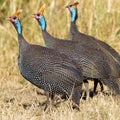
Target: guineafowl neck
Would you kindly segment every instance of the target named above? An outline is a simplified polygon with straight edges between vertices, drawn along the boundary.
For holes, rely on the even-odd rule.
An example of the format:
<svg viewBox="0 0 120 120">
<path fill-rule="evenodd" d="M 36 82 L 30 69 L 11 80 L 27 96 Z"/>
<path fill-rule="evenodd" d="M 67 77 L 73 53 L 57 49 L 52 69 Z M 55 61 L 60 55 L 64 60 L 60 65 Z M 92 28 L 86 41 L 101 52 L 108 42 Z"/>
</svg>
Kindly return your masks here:
<svg viewBox="0 0 120 120">
<path fill-rule="evenodd" d="M 46 30 L 46 22 L 44 16 L 39 20 L 41 21 L 38 21 L 39 25 L 40 25 L 42 30 Z"/>
<path fill-rule="evenodd" d="M 42 33 L 45 43 L 48 48 L 54 48 L 55 47 L 56 39 L 49 34 L 45 29 L 43 32 L 42 30 Z"/>
<path fill-rule="evenodd" d="M 76 24 L 76 20 L 75 22 L 71 22 L 70 30 L 69 35 L 69 39 L 71 40 L 75 40 L 75 36 L 78 31 Z"/>
<path fill-rule="evenodd" d="M 28 49 L 29 44 L 24 38 L 22 34 L 18 34 L 18 38 L 19 48 L 19 52 L 22 53 L 25 51 L 26 51 L 27 47 Z"/>
<path fill-rule="evenodd" d="M 20 54 L 21 53 L 26 50 L 26 49 L 29 44 L 28 43 L 24 38 L 22 34 L 22 26 L 20 20 L 17 21 L 17 22 L 13 24 L 17 32 L 18 36 L 19 50 Z"/>
</svg>

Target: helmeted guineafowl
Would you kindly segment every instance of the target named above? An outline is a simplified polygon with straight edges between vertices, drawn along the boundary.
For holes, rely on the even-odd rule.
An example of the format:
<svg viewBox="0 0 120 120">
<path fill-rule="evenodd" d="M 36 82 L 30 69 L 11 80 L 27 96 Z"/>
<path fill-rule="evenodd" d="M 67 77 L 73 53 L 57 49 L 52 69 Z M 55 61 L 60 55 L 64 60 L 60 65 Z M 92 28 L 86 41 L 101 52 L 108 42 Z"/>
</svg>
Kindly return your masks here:
<svg viewBox="0 0 120 120">
<path fill-rule="evenodd" d="M 110 46 L 106 43 L 89 35 L 87 35 L 78 31 L 78 29 L 76 25 L 76 21 L 78 17 L 77 6 L 77 5 L 80 3 L 76 2 L 72 4 L 67 6 L 67 7 L 69 10 L 71 14 L 71 22 L 69 36 L 70 40 L 74 41 L 85 42 L 83 43 L 88 44 L 90 45 L 96 49 L 96 47 L 102 50 L 104 53 L 109 55 L 110 56 L 117 62 L 118 66 L 120 66 L 120 56 L 118 52 L 117 52 Z M 96 80 L 95 86 L 97 86 L 98 82 Z"/>
<path fill-rule="evenodd" d="M 96 38 L 89 35 L 87 35 L 83 33 L 81 33 L 78 29 L 76 25 L 76 21 L 78 17 L 77 6 L 77 5 L 80 3 L 76 2 L 72 4 L 67 6 L 68 10 L 69 9 L 71 16 L 71 22 L 69 36 L 70 40 L 84 42 L 87 44 L 91 43 L 90 44 L 90 45 L 93 44 L 96 49 L 96 47 L 102 50 L 107 54 L 111 55 L 116 62 L 120 65 L 120 56 L 118 52 L 117 52 L 110 46 L 106 43 Z"/>
<path fill-rule="evenodd" d="M 78 42 L 74 42 L 63 40 L 65 41 L 60 41 L 63 39 L 58 39 L 51 36 L 46 30 L 46 22 L 44 17 L 43 14 L 45 8 L 44 4 L 40 9 L 38 14 L 34 14 L 34 17 L 38 20 L 40 25 L 41 25 L 43 37 L 44 37 L 45 43 L 48 48 L 56 49 L 58 50 L 62 48 L 63 48 L 63 50 L 61 50 L 59 51 L 64 53 L 64 49 L 65 47 L 65 51 L 66 50 L 68 46 L 69 51 L 74 50 L 75 53 L 76 48 L 73 47 L 76 46 Z M 96 86 L 97 88 L 96 82 L 99 81 L 99 82 L 101 86 L 101 91 L 103 90 L 103 86 L 101 82 L 102 81 L 96 80 L 98 79 L 95 79 L 94 84 L 94 93 L 96 90 Z M 86 92 L 88 95 L 88 82 L 86 78 L 84 81 Z M 66 52 L 68 53 L 67 50 Z"/>
<path fill-rule="evenodd" d="M 70 60 L 67 56 L 56 51 L 52 49 L 48 49 L 48 48 L 37 45 L 29 44 L 24 38 L 22 34 L 22 28 L 21 23 L 18 17 L 21 12 L 22 11 L 17 11 L 13 16 L 9 17 L 9 21 L 13 24 L 18 34 L 19 51 L 18 64 L 20 71 L 20 72 L 24 78 L 39 88 L 40 88 L 46 91 L 47 92 L 55 94 L 60 94 L 64 95 L 65 94 L 69 96 L 71 95 L 71 98 L 75 104 L 79 105 L 80 98 L 81 94 L 81 89 L 83 80 L 82 71 L 81 67 L 77 65 L 74 61 Z M 78 88 L 79 86 L 79 90 L 78 92 Z"/>
<path fill-rule="evenodd" d="M 67 55 L 70 59 L 72 59 L 78 63 L 78 65 L 82 65 L 83 70 L 83 74 L 86 79 L 91 79 L 91 78 L 95 80 L 99 80 L 101 81 L 106 85 L 117 93 L 120 93 L 120 89 L 119 87 L 120 85 L 118 84 L 120 80 L 119 81 L 120 73 L 120 67 L 117 62 L 113 59 L 113 57 L 105 53 L 98 47 L 94 47 L 94 44 L 91 43 L 87 44 L 83 41 L 84 42 L 74 41 L 70 41 L 58 39 L 54 37 L 51 36 L 46 30 L 46 23 L 44 15 L 43 17 L 43 12 L 45 8 L 44 5 L 43 8 L 42 6 L 37 14 L 34 14 L 35 19 L 36 19 L 41 27 L 43 36 L 45 41 L 46 46 L 48 47 L 56 50 Z M 113 84 L 110 84 L 111 83 Z"/>
</svg>

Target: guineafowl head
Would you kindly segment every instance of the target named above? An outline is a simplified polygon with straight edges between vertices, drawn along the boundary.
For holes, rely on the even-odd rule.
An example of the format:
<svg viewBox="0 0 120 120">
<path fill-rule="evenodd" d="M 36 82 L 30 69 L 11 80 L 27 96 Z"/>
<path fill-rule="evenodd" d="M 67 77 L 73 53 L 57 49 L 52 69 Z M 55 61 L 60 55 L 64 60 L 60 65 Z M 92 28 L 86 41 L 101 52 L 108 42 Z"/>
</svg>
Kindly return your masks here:
<svg viewBox="0 0 120 120">
<path fill-rule="evenodd" d="M 18 33 L 18 34 L 22 34 L 22 28 L 21 23 L 19 19 L 19 15 L 22 11 L 23 10 L 19 10 L 17 11 L 13 14 L 13 15 L 9 17 L 9 21 L 13 24 Z"/>
<path fill-rule="evenodd" d="M 39 9 L 38 13 L 32 15 L 34 16 L 34 17 L 38 22 L 41 27 L 42 30 L 46 30 L 46 22 L 43 14 L 45 7 L 45 5 L 44 5 Z"/>
<path fill-rule="evenodd" d="M 77 5 L 80 3 L 76 2 L 70 5 L 67 5 L 66 8 L 68 8 L 69 12 L 70 10 L 71 16 L 71 21 L 74 22 L 76 21 L 78 16 L 77 11 Z"/>
</svg>

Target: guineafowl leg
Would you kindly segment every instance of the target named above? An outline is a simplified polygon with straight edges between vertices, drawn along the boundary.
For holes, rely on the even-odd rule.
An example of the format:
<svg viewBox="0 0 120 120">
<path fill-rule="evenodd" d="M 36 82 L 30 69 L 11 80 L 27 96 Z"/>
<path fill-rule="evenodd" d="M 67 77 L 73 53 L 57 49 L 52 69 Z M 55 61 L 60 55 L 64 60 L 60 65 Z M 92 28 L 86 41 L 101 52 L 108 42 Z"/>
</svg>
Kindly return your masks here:
<svg viewBox="0 0 120 120">
<path fill-rule="evenodd" d="M 99 82 L 101 89 L 101 93 L 104 89 L 103 85 L 101 81 L 97 79 L 94 79 L 94 88 L 93 92 L 96 93 L 96 89 Z"/>
<path fill-rule="evenodd" d="M 56 96 L 52 93 L 48 93 L 47 91 L 46 96 L 47 96 L 47 100 L 46 107 L 45 105 L 44 111 L 46 111 L 46 109 L 50 109 L 51 110 L 52 105 L 53 107 L 54 100 L 54 96 Z"/>
<path fill-rule="evenodd" d="M 61 97 L 61 99 L 62 99 L 66 100 L 69 96 L 65 94 L 64 93 Z"/>
<path fill-rule="evenodd" d="M 54 102 L 55 94 L 51 93 L 49 93 L 50 101 L 50 106 L 53 106 L 54 104 Z"/>
<path fill-rule="evenodd" d="M 98 84 L 98 79 L 94 79 L 94 88 L 93 93 L 96 93 L 96 89 Z"/>
<path fill-rule="evenodd" d="M 84 82 L 85 89 L 85 93 L 83 97 L 83 99 L 85 99 L 89 97 L 89 84 L 86 78 L 83 82 Z"/>
<path fill-rule="evenodd" d="M 99 79 L 98 83 L 99 82 L 101 88 L 101 92 L 103 92 L 104 89 L 103 84 Z"/>
<path fill-rule="evenodd" d="M 74 88 L 73 91 L 71 98 L 73 102 L 73 109 L 78 109 L 79 110 L 80 99 L 82 95 L 82 83 L 81 85 Z"/>
</svg>

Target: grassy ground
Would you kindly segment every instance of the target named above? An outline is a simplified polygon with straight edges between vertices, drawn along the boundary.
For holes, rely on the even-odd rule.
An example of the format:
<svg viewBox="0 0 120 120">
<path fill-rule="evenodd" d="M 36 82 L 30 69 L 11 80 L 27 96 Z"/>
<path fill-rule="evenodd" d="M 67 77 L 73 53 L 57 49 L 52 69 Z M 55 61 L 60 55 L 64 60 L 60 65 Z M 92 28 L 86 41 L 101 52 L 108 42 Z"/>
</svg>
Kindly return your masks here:
<svg viewBox="0 0 120 120">
<path fill-rule="evenodd" d="M 44 107 L 45 107 L 44 103 L 46 100 L 46 96 L 38 94 L 44 91 L 40 90 L 28 82 L 20 75 L 17 63 L 18 50 L 17 35 L 15 30 L 12 25 L 8 22 L 6 18 L 13 14 L 17 9 L 23 9 L 24 12 L 21 14 L 20 18 L 22 22 L 23 26 L 23 33 L 26 39 L 31 43 L 44 45 L 44 42 L 41 33 L 40 29 L 36 21 L 32 18 L 32 14 L 36 12 L 43 3 L 47 4 L 46 5 L 45 15 L 47 23 L 47 30 L 53 35 L 59 38 L 67 38 L 69 29 L 70 19 L 70 15 L 68 11 L 65 7 L 68 3 L 71 3 L 71 1 L 62 0 L 58 1 L 54 0 L 48 2 L 48 0 L 44 0 L 44 2 L 41 0 L 24 0 L 24 2 L 21 0 L 0 0 L 0 120 L 61 120 L 80 120 L 78 119 L 87 120 L 120 120 L 120 98 L 115 96 L 109 95 L 111 96 L 104 95 L 100 93 L 92 99 L 88 99 L 87 101 L 81 100 L 80 111 L 72 110 L 69 101 L 60 103 L 49 112 L 44 112 Z M 83 32 L 94 36 L 106 42 L 116 49 L 120 54 L 120 4 L 119 0 L 103 0 L 105 1 L 97 0 L 81 0 L 78 7 L 79 11 L 79 17 L 77 23 L 79 30 Z M 91 88 L 93 88 L 93 82 L 90 83 Z"/>
</svg>

